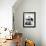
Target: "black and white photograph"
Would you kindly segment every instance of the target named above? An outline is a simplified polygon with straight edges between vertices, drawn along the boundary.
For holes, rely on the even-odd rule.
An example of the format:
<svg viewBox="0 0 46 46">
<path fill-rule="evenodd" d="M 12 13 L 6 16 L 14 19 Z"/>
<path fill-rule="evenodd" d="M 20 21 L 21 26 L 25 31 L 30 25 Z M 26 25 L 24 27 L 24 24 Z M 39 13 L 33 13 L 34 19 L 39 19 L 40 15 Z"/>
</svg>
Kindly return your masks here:
<svg viewBox="0 0 46 46">
<path fill-rule="evenodd" d="M 36 25 L 36 13 L 34 12 L 24 12 L 23 15 L 23 26 L 26 27 L 35 27 Z"/>
</svg>

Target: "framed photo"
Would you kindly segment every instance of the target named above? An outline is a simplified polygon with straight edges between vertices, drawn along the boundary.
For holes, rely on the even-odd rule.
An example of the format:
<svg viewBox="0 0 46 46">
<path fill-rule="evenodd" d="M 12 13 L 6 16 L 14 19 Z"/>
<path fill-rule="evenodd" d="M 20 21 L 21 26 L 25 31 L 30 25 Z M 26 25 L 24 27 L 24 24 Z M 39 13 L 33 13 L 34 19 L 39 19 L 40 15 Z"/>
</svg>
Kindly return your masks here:
<svg viewBox="0 0 46 46">
<path fill-rule="evenodd" d="M 32 28 L 36 27 L 36 12 L 24 12 L 23 15 L 23 27 L 32 27 Z"/>
</svg>

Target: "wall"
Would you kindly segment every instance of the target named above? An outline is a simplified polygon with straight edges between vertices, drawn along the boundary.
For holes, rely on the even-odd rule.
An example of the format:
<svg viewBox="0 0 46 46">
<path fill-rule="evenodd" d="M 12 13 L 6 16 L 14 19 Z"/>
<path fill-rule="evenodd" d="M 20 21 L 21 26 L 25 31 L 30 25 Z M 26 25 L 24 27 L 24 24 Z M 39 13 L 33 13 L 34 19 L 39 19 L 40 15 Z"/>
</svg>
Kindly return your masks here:
<svg viewBox="0 0 46 46">
<path fill-rule="evenodd" d="M 42 0 L 41 3 L 41 12 L 40 19 L 41 23 L 40 25 L 41 29 L 40 27 L 41 35 L 42 46 L 46 46 L 46 0 Z"/>
<path fill-rule="evenodd" d="M 12 8 L 13 4 L 17 1 L 15 0 L 0 0 L 0 27 L 6 27 L 10 29 L 12 29 Z"/>
<path fill-rule="evenodd" d="M 27 37 L 28 39 L 33 39 L 36 43 L 38 46 L 41 46 L 39 45 L 40 44 L 39 41 L 40 41 L 40 39 L 41 39 L 41 42 L 42 42 L 42 46 L 46 46 L 46 36 L 45 36 L 46 35 L 46 0 L 41 0 L 41 2 L 40 2 L 40 0 L 26 0 L 24 1 L 24 0 L 22 2 L 21 1 L 18 1 L 17 3 L 16 0 L 0 0 L 0 28 L 2 25 L 3 27 L 7 27 L 11 29 L 12 28 L 12 7 L 14 3 L 15 3 L 14 8 L 13 8 L 14 14 L 15 14 L 15 29 L 18 30 L 19 32 L 22 32 L 24 35 L 25 38 Z M 35 11 L 37 16 L 36 16 L 36 28 L 23 28 L 23 11 Z M 40 10 L 41 10 L 41 15 L 40 15 Z M 40 34 L 41 34 L 41 38 L 40 38 Z M 41 3 L 41 6 L 40 6 L 40 3 Z M 42 8 L 40 9 L 40 7 Z M 29 38 L 28 38 L 29 35 Z M 17 4 L 19 4 L 17 5 Z M 40 33 L 40 32 L 42 32 Z M 16 2 L 16 3 L 15 2 Z M 21 3 L 20 2 L 21 2 Z M 20 4 L 21 4 L 21 5 Z"/>
<path fill-rule="evenodd" d="M 40 18 L 41 14 L 41 0 L 24 0 L 20 3 L 21 4 L 15 3 L 18 4 L 16 8 L 16 5 L 13 6 L 13 10 L 14 18 L 15 22 L 14 20 L 15 28 L 15 32 L 17 29 L 18 32 L 22 32 L 23 34 L 24 39 L 27 39 L 25 38 L 33 40 L 35 42 L 36 46 L 41 46 L 41 32 L 40 34 L 41 30 L 40 32 L 41 26 L 40 28 L 41 21 L 40 20 L 41 16 Z M 23 25 L 23 12 L 25 11 L 36 12 L 36 27 L 34 28 L 24 28 Z M 20 0 L 20 1 L 21 1 L 22 0 Z M 18 0 L 18 2 L 19 2 L 19 1 Z"/>
</svg>

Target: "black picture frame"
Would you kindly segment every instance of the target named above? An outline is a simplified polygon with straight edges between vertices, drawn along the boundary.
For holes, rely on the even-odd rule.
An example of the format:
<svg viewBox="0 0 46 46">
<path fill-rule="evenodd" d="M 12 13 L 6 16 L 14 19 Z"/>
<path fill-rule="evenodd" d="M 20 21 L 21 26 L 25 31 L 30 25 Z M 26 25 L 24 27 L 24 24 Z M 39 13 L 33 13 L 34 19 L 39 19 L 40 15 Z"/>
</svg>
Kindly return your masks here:
<svg viewBox="0 0 46 46">
<path fill-rule="evenodd" d="M 23 12 L 23 27 L 29 27 L 33 28 L 36 27 L 36 12 Z"/>
</svg>

